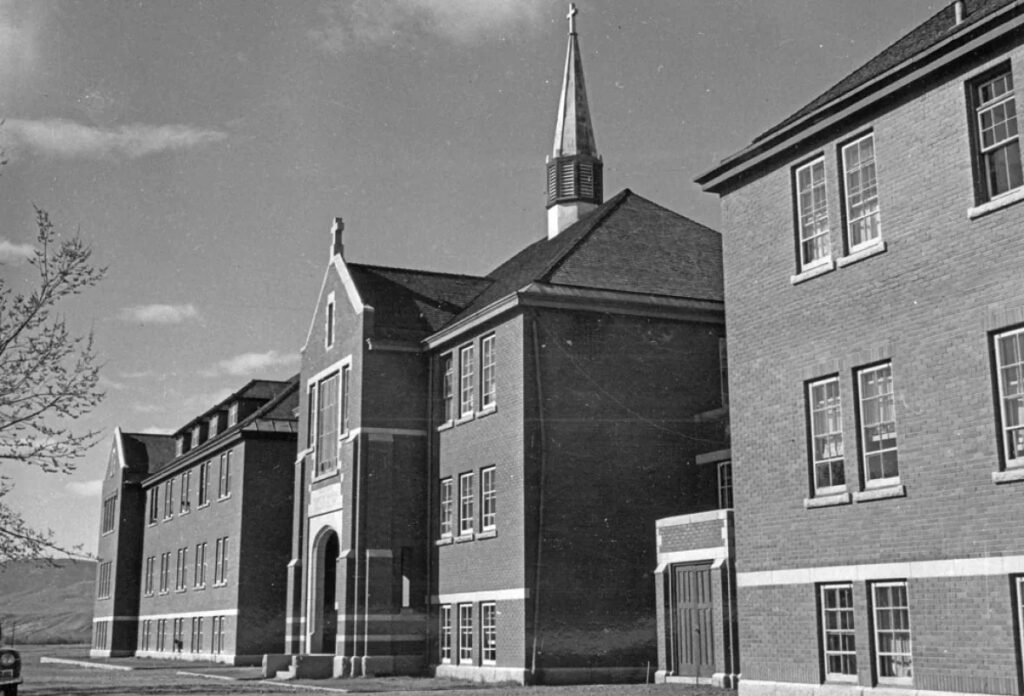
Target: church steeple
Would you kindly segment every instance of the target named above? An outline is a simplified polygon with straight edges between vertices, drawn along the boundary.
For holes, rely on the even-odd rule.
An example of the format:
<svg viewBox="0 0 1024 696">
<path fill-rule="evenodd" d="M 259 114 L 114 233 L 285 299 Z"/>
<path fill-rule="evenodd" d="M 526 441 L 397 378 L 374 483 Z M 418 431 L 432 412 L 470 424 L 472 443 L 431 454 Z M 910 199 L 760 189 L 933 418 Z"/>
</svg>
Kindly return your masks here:
<svg viewBox="0 0 1024 696">
<path fill-rule="evenodd" d="M 570 4 L 568 45 L 552 155 L 547 159 L 547 185 L 548 237 L 552 238 L 603 202 L 603 164 L 598 154 L 588 105 L 576 27 L 576 4 Z"/>
</svg>

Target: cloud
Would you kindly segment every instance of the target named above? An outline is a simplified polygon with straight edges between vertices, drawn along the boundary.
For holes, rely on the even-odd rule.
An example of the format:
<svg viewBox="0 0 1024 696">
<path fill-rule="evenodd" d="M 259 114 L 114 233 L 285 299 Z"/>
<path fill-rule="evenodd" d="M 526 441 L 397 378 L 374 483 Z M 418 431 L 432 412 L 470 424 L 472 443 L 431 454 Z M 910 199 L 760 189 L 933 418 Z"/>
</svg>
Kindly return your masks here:
<svg viewBox="0 0 1024 696">
<path fill-rule="evenodd" d="M 298 362 L 300 358 L 299 353 L 280 353 L 274 349 L 263 353 L 250 352 L 241 354 L 217 363 L 217 372 L 233 376 L 244 376 L 278 367 L 294 364 Z"/>
<path fill-rule="evenodd" d="M 74 495 L 82 497 L 94 497 L 99 496 L 102 490 L 103 480 L 99 479 L 93 480 L 79 482 L 68 482 L 66 485 L 67 490 Z"/>
<path fill-rule="evenodd" d="M 110 378 L 104 374 L 99 375 L 98 383 L 101 388 L 116 391 L 124 391 L 128 386 L 122 382 L 119 382 Z"/>
<path fill-rule="evenodd" d="M 163 125 L 130 124 L 113 129 L 99 128 L 63 119 L 33 120 L 8 119 L 0 129 L 0 144 L 15 154 L 21 150 L 29 150 L 60 158 L 107 158 L 118 157 L 137 158 L 157 153 L 182 150 L 218 142 L 228 137 L 226 132 L 173 124 Z"/>
<path fill-rule="evenodd" d="M 46 4 L 15 0 L 0 0 L 0 87 L 4 86 L 8 79 L 23 76 L 34 66 L 37 56 L 37 36 L 46 8 Z"/>
<path fill-rule="evenodd" d="M 0 238 L 0 264 L 7 263 L 15 264 L 24 262 L 33 257 L 36 248 L 30 244 L 17 244 L 4 239 Z M 0 37 L 1 42 L 3 37 Z"/>
<path fill-rule="evenodd" d="M 335 0 L 323 4 L 324 25 L 310 31 L 309 35 L 323 50 L 333 53 L 340 53 L 354 46 L 392 43 L 399 35 L 419 31 L 425 31 L 458 44 L 476 44 L 499 32 L 539 27 L 551 4 L 547 0 Z"/>
<path fill-rule="evenodd" d="M 199 318 L 199 312 L 192 303 L 179 305 L 161 304 L 138 305 L 123 308 L 119 314 L 119 318 L 124 321 L 145 324 L 178 324 L 190 319 Z"/>
<path fill-rule="evenodd" d="M 172 434 L 166 428 L 151 426 L 142 429 L 136 432 L 142 434 L 161 435 L 165 435 Z"/>
</svg>

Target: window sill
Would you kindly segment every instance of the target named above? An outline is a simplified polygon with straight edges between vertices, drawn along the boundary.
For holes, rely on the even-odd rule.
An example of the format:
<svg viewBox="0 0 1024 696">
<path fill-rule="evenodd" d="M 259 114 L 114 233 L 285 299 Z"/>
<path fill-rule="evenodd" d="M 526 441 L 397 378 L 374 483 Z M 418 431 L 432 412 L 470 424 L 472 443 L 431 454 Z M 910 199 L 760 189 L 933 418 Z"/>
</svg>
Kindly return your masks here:
<svg viewBox="0 0 1024 696">
<path fill-rule="evenodd" d="M 825 274 L 834 270 L 835 266 L 834 260 L 830 259 L 826 262 L 815 266 L 790 277 L 791 284 L 796 285 L 811 279 Z"/>
<path fill-rule="evenodd" d="M 454 421 L 454 425 L 460 425 L 472 421 L 475 417 L 475 412 L 471 412 L 461 416 Z"/>
<path fill-rule="evenodd" d="M 330 471 L 317 474 L 315 474 L 311 477 L 311 483 L 316 483 L 327 480 L 333 477 L 337 477 L 339 474 L 339 470 L 336 468 Z"/>
<path fill-rule="evenodd" d="M 848 266 L 864 259 L 884 253 L 887 249 L 886 243 L 881 239 L 871 244 L 842 257 L 837 260 L 837 266 L 841 268 Z"/>
<path fill-rule="evenodd" d="M 454 539 L 449 536 L 447 537 L 443 537 L 439 539 L 435 540 L 435 546 L 441 546 L 450 545 L 454 543 Z"/>
<path fill-rule="evenodd" d="M 851 497 L 849 492 L 824 495 L 804 499 L 804 508 L 810 509 L 843 505 L 851 503 Z"/>
<path fill-rule="evenodd" d="M 454 421 L 448 420 L 437 427 L 437 431 L 440 432 L 451 429 L 454 425 Z"/>
<path fill-rule="evenodd" d="M 498 535 L 496 529 L 488 529 L 480 532 L 476 534 L 476 539 L 485 539 L 494 538 Z"/>
<path fill-rule="evenodd" d="M 1019 481 L 1024 481 L 1024 467 L 1014 467 L 1000 471 L 992 472 L 992 481 L 997 484 L 1008 483 Z"/>
<path fill-rule="evenodd" d="M 972 220 L 983 216 L 1024 200 L 1024 187 L 1020 187 L 1010 192 L 1002 195 L 985 203 L 969 208 L 967 212 L 968 219 Z"/>
<path fill-rule="evenodd" d="M 228 500 L 232 497 L 230 496 L 232 495 L 228 494 L 227 495 L 221 496 L 218 497 L 218 501 L 223 501 Z"/>
<path fill-rule="evenodd" d="M 870 488 L 862 491 L 854 492 L 853 497 L 856 502 L 866 502 L 876 500 L 905 497 L 906 495 L 906 489 L 904 485 L 899 484 L 884 487 L 874 488 Z"/>
<path fill-rule="evenodd" d="M 101 534 L 101 536 L 107 536 L 113 533 L 114 531 L 114 529 L 110 529 L 110 530 L 103 531 Z"/>
<path fill-rule="evenodd" d="M 473 541 L 475 537 L 471 531 L 470 533 L 463 534 L 454 538 L 454 543 L 463 543 Z"/>
<path fill-rule="evenodd" d="M 496 412 L 496 404 L 493 404 L 485 408 L 476 412 L 476 417 L 479 418 L 487 416 L 492 414 Z"/>
</svg>

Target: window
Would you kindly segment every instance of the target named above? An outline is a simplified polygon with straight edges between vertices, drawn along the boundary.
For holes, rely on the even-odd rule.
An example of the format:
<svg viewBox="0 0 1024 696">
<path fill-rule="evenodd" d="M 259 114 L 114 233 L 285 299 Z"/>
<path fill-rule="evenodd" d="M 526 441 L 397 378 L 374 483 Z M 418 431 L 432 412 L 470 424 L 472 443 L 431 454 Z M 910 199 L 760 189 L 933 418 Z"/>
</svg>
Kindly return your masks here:
<svg viewBox="0 0 1024 696">
<path fill-rule="evenodd" d="M 182 514 L 190 512 L 191 508 L 191 482 L 192 474 L 191 469 L 181 474 L 180 506 L 179 511 Z"/>
<path fill-rule="evenodd" d="M 154 582 L 155 556 L 150 556 L 146 558 L 144 580 L 144 595 L 148 596 L 152 596 L 154 592 Z"/>
<path fill-rule="evenodd" d="M 148 501 L 149 513 L 148 520 L 149 524 L 155 524 L 159 518 L 159 484 L 149 490 L 149 503 Z"/>
<path fill-rule="evenodd" d="M 206 572 L 207 568 L 206 553 L 207 546 L 206 542 L 196 543 L 194 561 L 194 587 L 199 588 L 205 587 L 206 581 Z"/>
<path fill-rule="evenodd" d="M 331 348 L 334 342 L 335 314 L 335 302 L 334 304 L 333 293 L 329 298 L 326 306 L 325 329 L 325 344 L 327 348 Z"/>
<path fill-rule="evenodd" d="M 491 602 L 480 604 L 481 616 L 481 662 L 484 664 L 496 664 L 496 603 Z"/>
<path fill-rule="evenodd" d="M 341 430 L 342 434 L 347 434 L 350 429 L 350 397 L 351 369 L 349 365 L 342 368 L 341 401 Z"/>
<path fill-rule="evenodd" d="M 470 473 L 462 474 L 459 479 L 459 511 L 460 515 L 459 524 L 459 535 L 473 534 L 474 529 L 474 475 L 471 471 Z"/>
<path fill-rule="evenodd" d="M 212 619 L 211 652 L 217 654 L 223 652 L 224 648 L 224 626 L 225 616 L 215 616 Z"/>
<path fill-rule="evenodd" d="M 209 504 L 209 490 L 210 460 L 200 464 L 198 472 L 198 506 L 202 507 Z"/>
<path fill-rule="evenodd" d="M 874 632 L 876 665 L 879 682 L 910 683 L 913 675 L 912 665 L 911 636 L 907 587 L 905 582 L 886 582 L 873 584 L 874 616 Z"/>
<path fill-rule="evenodd" d="M 481 528 L 484 530 L 493 530 L 496 526 L 496 504 L 495 471 L 494 466 L 481 470 Z"/>
<path fill-rule="evenodd" d="M 227 422 L 228 429 L 238 423 L 239 409 L 239 402 L 235 402 L 230 405 L 228 409 Z"/>
<path fill-rule="evenodd" d="M 173 619 L 173 644 L 175 652 L 180 652 L 183 650 L 184 642 L 184 617 Z"/>
<path fill-rule="evenodd" d="M 718 487 L 719 509 L 727 509 L 733 507 L 733 495 L 731 465 L 731 461 L 728 460 L 717 463 L 718 475 Z"/>
<path fill-rule="evenodd" d="M 879 240 L 881 235 L 873 135 L 870 133 L 842 147 L 842 158 L 847 240 L 847 251 L 852 252 L 864 248 Z"/>
<path fill-rule="evenodd" d="M 893 378 L 890 363 L 859 371 L 861 433 L 865 479 L 868 486 L 892 483 L 898 479 L 897 440 L 894 406 Z"/>
<path fill-rule="evenodd" d="M 102 534 L 106 534 L 112 532 L 115 526 L 117 496 L 116 494 L 109 497 L 103 501 L 102 522 Z"/>
<path fill-rule="evenodd" d="M 105 649 L 107 646 L 108 622 L 104 621 L 97 621 L 94 626 L 94 633 L 93 648 L 100 649 Z"/>
<path fill-rule="evenodd" d="M 338 374 L 336 373 L 319 382 L 318 387 L 316 429 L 317 427 L 316 458 L 316 473 L 322 473 L 334 470 L 337 464 L 338 434 Z"/>
<path fill-rule="evenodd" d="M 157 622 L 156 645 L 156 650 L 161 652 L 165 650 L 167 646 L 166 641 L 166 619 L 158 619 Z"/>
<path fill-rule="evenodd" d="M 473 663 L 473 641 L 474 637 L 473 616 L 473 604 L 458 604 L 459 616 L 459 664 Z"/>
<path fill-rule="evenodd" d="M 97 594 L 98 598 L 109 598 L 111 594 L 111 580 L 112 562 L 108 561 L 100 563 L 98 571 L 98 581 L 97 585 L 98 589 Z"/>
<path fill-rule="evenodd" d="M 231 493 L 231 458 L 232 452 L 230 449 L 228 452 L 221 454 L 220 458 L 219 467 L 218 498 L 223 499 L 229 497 Z"/>
<path fill-rule="evenodd" d="M 453 356 L 449 354 L 442 357 L 442 395 L 444 419 L 445 424 L 454 421 L 454 411 Z"/>
<path fill-rule="evenodd" d="M 161 594 L 165 594 L 169 591 L 170 556 L 170 552 L 161 553 L 160 568 L 160 580 L 159 591 Z"/>
<path fill-rule="evenodd" d="M 198 653 L 202 651 L 204 622 L 203 617 L 192 617 L 191 634 L 191 652 Z"/>
<path fill-rule="evenodd" d="M 979 176 L 984 182 L 982 191 L 984 199 L 988 200 L 1021 186 L 1023 181 L 1012 72 L 1008 69 L 975 85 L 973 95 L 976 119 Z"/>
<path fill-rule="evenodd" d="M 440 659 L 442 663 L 450 663 L 452 656 L 452 609 L 451 605 L 442 605 L 440 608 L 440 619 L 439 642 Z"/>
<path fill-rule="evenodd" d="M 826 585 L 820 588 L 822 635 L 826 680 L 855 681 L 857 674 L 852 586 L 848 584 Z"/>
<path fill-rule="evenodd" d="M 815 492 L 820 495 L 838 492 L 845 489 L 844 454 L 840 392 L 838 377 L 832 377 L 809 383 L 807 389 L 809 423 L 811 451 L 811 459 Z"/>
<path fill-rule="evenodd" d="M 1018 329 L 995 336 L 995 351 L 998 374 L 998 394 L 1000 406 L 1000 428 L 1005 461 L 1005 467 L 1024 466 L 1024 329 Z"/>
<path fill-rule="evenodd" d="M 799 256 L 800 270 L 803 271 L 826 262 L 831 256 L 827 205 L 824 158 L 820 158 L 799 168 L 795 172 L 799 239 Z"/>
<path fill-rule="evenodd" d="M 177 550 L 175 584 L 175 590 L 180 592 L 186 590 L 187 580 L 187 547 L 182 547 Z"/>
<path fill-rule="evenodd" d="M 496 361 L 495 350 L 495 336 L 492 334 L 481 339 L 481 408 L 485 410 L 494 407 L 496 403 L 496 391 L 495 368 Z"/>
<path fill-rule="evenodd" d="M 453 482 L 451 478 L 447 478 L 440 482 L 440 537 L 451 537 L 453 530 Z"/>
<path fill-rule="evenodd" d="M 226 584 L 227 570 L 228 537 L 223 537 L 216 540 L 215 556 L 214 585 L 222 585 Z"/>
<path fill-rule="evenodd" d="M 471 344 L 460 349 L 460 417 L 465 417 L 473 415 L 474 411 L 474 392 L 475 388 L 474 361 L 474 346 Z"/>
<path fill-rule="evenodd" d="M 148 651 L 151 643 L 152 625 L 152 620 L 147 619 L 142 621 L 142 628 L 140 642 L 140 650 L 144 651 Z"/>
<path fill-rule="evenodd" d="M 723 407 L 729 406 L 727 343 L 724 337 L 718 338 L 719 350 L 719 367 L 720 379 L 721 401 Z"/>
<path fill-rule="evenodd" d="M 173 517 L 174 501 L 174 497 L 173 493 L 174 487 L 174 477 L 164 483 L 164 519 L 169 519 Z"/>
</svg>

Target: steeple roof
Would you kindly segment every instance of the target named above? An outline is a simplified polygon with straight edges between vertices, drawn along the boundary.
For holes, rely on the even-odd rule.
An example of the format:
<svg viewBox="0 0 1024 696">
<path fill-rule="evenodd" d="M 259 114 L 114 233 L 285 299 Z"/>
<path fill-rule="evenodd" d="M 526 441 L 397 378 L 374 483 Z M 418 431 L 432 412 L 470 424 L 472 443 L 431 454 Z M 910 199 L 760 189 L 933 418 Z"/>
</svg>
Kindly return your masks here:
<svg viewBox="0 0 1024 696">
<path fill-rule="evenodd" d="M 568 16 L 570 26 L 566 59 L 552 154 L 553 158 L 584 154 L 597 157 L 596 142 L 590 116 L 575 20 L 577 11 L 575 4 L 571 4 Z"/>
</svg>

